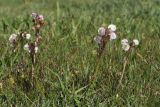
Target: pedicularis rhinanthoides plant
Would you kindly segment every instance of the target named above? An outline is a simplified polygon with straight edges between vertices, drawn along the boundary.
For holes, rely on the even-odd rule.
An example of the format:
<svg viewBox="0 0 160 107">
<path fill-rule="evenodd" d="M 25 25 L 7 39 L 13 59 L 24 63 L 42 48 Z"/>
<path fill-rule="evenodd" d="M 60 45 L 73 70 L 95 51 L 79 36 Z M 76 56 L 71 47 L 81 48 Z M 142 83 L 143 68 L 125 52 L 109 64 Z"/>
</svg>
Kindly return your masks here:
<svg viewBox="0 0 160 107">
<path fill-rule="evenodd" d="M 95 42 L 99 45 L 98 54 L 100 57 L 103 52 L 108 41 L 111 41 L 117 38 L 115 31 L 116 31 L 116 26 L 113 24 L 111 24 L 107 27 L 109 28 L 101 27 L 98 29 L 98 35 L 94 38 Z"/>
<path fill-rule="evenodd" d="M 36 62 L 35 57 L 35 56 L 38 51 L 38 47 L 42 38 L 40 31 L 41 29 L 44 25 L 44 20 L 43 15 L 41 15 L 37 13 L 32 13 L 31 15 L 33 24 L 32 29 L 34 31 L 34 35 L 33 39 L 34 37 L 33 41 L 29 41 L 31 37 L 31 34 L 26 32 L 27 31 L 20 31 L 19 33 L 15 34 L 11 34 L 10 38 L 9 36 L 9 41 L 14 50 L 14 52 L 16 52 L 18 44 L 21 43 L 23 43 L 20 45 L 23 45 L 25 46 L 21 46 L 21 47 L 29 53 L 32 63 L 32 71 L 34 70 L 34 66 Z M 26 44 L 25 45 L 24 44 L 25 41 Z"/>
<path fill-rule="evenodd" d="M 139 41 L 136 39 L 134 39 L 130 41 L 127 39 L 122 39 L 121 41 L 122 49 L 125 53 L 124 59 L 122 73 L 121 71 L 121 76 L 119 80 L 119 82 L 118 89 L 120 85 L 121 87 L 122 83 L 122 79 L 123 79 L 127 64 L 129 62 L 128 58 L 129 54 L 129 50 L 133 48 L 134 48 L 139 45 Z"/>
<path fill-rule="evenodd" d="M 33 42 L 29 43 L 28 42 L 25 46 L 24 44 L 24 50 L 28 51 L 30 54 L 32 61 L 33 64 L 35 64 L 35 54 L 37 53 L 38 49 L 38 45 L 39 45 L 42 38 L 41 33 L 40 35 L 40 30 L 44 24 L 44 23 L 43 19 L 44 21 L 43 15 L 40 15 L 36 13 L 32 13 L 31 17 L 32 15 L 32 20 L 33 24 L 32 29 L 34 31 L 35 35 L 35 40 Z"/>
<path fill-rule="evenodd" d="M 105 47 L 108 41 L 111 41 L 117 38 L 115 31 L 116 31 L 116 26 L 113 24 L 111 24 L 107 27 L 109 28 L 101 27 L 98 29 L 98 34 L 95 38 L 94 36 L 94 40 L 99 46 L 99 48 L 97 52 L 99 54 L 97 55 L 101 57 L 103 52 L 105 49 Z M 126 67 L 128 60 L 129 50 L 133 48 L 134 48 L 139 45 L 139 41 L 136 39 L 134 39 L 130 41 L 127 39 L 123 39 L 122 41 L 121 39 L 122 49 L 125 53 L 123 54 L 125 54 L 123 66 L 123 69 L 121 73 L 121 77 L 120 78 L 118 88 L 122 83 L 122 81 Z M 99 66 L 99 59 L 98 62 L 96 70 L 94 76 L 98 75 L 97 74 L 97 73 Z"/>
<path fill-rule="evenodd" d="M 107 44 L 107 42 L 111 41 L 117 38 L 117 36 L 115 32 L 116 30 L 116 25 L 112 24 L 111 24 L 106 28 L 104 27 L 100 27 L 98 30 L 98 34 L 95 38 L 94 36 L 94 40 L 98 45 L 99 47 L 97 51 L 98 55 L 99 59 L 98 57 L 96 69 L 94 75 L 93 73 L 93 78 L 95 78 L 97 74 L 99 69 L 99 65 L 101 61 L 102 58 L 101 57 L 103 52 L 104 52 L 106 44 Z"/>
</svg>

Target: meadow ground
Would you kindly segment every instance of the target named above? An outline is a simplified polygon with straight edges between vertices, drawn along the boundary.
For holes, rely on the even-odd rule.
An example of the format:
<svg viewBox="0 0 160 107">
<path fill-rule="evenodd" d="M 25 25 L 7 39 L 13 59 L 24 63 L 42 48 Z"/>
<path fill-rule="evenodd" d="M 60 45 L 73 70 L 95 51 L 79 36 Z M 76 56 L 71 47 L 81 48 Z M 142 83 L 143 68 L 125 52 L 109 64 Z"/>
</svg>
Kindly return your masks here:
<svg viewBox="0 0 160 107">
<path fill-rule="evenodd" d="M 160 107 L 160 0 L 0 0 L 0 106 L 3 107 L 73 107 L 81 107 Z M 31 28 L 32 24 L 30 16 L 31 12 L 37 12 L 44 15 L 44 19 L 46 24 L 42 31 L 42 41 L 37 54 L 36 55 L 36 62 L 33 76 L 27 75 L 31 70 L 31 61 L 28 53 L 20 49 L 14 52 L 8 41 L 9 35 L 22 29 L 29 32 L 33 35 Z M 102 26 L 107 26 L 112 23 L 117 26 L 117 39 L 107 44 L 105 51 L 102 57 L 98 59 L 96 51 L 98 46 L 94 43 L 93 39 L 97 33 L 97 29 Z M 129 52 L 126 65 L 124 65 L 124 58 L 126 54 L 122 51 L 120 41 L 124 38 L 132 39 L 137 38 L 140 42 L 139 46 Z M 123 78 L 121 79 L 123 73 Z"/>
</svg>

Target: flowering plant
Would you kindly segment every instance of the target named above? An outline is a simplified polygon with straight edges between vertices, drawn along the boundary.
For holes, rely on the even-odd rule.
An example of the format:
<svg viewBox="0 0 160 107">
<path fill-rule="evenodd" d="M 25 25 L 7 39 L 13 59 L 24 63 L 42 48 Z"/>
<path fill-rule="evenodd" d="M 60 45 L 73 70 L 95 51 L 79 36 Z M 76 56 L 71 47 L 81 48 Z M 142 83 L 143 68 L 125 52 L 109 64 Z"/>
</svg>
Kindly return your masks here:
<svg viewBox="0 0 160 107">
<path fill-rule="evenodd" d="M 136 39 L 134 39 L 130 41 L 127 39 L 123 39 L 121 40 L 122 50 L 125 52 L 127 52 L 127 55 L 126 53 L 124 57 L 123 68 L 121 73 L 121 77 L 120 78 L 118 88 L 121 84 L 122 86 L 122 80 L 124 76 L 125 71 L 128 61 L 129 63 L 128 58 L 128 54 L 129 56 L 128 52 L 130 49 L 139 45 L 139 41 Z"/>
<path fill-rule="evenodd" d="M 26 32 L 27 31 L 21 31 L 16 34 L 11 34 L 9 38 L 10 45 L 14 48 L 14 52 L 16 52 L 17 45 L 20 41 L 21 43 L 21 44 L 24 50 L 28 52 L 30 55 L 32 63 L 32 72 L 34 69 L 34 65 L 36 61 L 35 55 L 38 51 L 38 47 L 40 43 L 40 42 L 42 39 L 40 31 L 42 27 L 43 25 L 44 27 L 44 19 L 43 15 L 41 15 L 37 13 L 32 13 L 31 15 L 33 24 L 32 29 L 34 33 L 34 39 L 33 41 L 29 40 L 31 39 L 31 34 Z M 27 40 L 27 44 L 26 41 L 25 42 L 26 44 L 24 44 L 24 40 L 26 40 Z"/>
<path fill-rule="evenodd" d="M 136 39 L 131 40 L 133 41 L 128 41 L 128 39 L 123 39 L 121 40 L 122 48 L 125 52 L 130 51 L 128 50 L 132 47 L 138 46 L 139 45 L 139 41 Z"/>
<path fill-rule="evenodd" d="M 107 27 L 109 28 L 101 27 L 98 29 L 98 34 L 95 38 L 94 36 L 94 41 L 99 45 L 98 54 L 101 55 L 105 48 L 107 41 L 111 41 L 117 38 L 117 36 L 115 32 L 116 30 L 116 26 L 112 24 L 111 24 Z"/>
</svg>

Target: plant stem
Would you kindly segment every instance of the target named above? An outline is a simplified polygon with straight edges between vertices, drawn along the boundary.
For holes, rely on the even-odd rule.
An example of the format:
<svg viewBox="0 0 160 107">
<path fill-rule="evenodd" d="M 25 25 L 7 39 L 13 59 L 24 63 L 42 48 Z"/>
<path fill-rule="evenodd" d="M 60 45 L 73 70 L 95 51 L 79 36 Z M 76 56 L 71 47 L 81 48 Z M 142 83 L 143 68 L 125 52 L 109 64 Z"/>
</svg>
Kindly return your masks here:
<svg viewBox="0 0 160 107">
<path fill-rule="evenodd" d="M 127 57 L 125 55 L 124 60 L 123 67 L 121 76 L 119 82 L 118 89 L 121 84 L 122 86 L 122 82 L 126 68 L 127 62 Z"/>
<path fill-rule="evenodd" d="M 31 54 L 32 66 L 30 75 L 31 79 L 33 76 L 34 68 L 36 59 L 35 61 L 35 53 L 34 53 L 32 54 Z"/>
</svg>

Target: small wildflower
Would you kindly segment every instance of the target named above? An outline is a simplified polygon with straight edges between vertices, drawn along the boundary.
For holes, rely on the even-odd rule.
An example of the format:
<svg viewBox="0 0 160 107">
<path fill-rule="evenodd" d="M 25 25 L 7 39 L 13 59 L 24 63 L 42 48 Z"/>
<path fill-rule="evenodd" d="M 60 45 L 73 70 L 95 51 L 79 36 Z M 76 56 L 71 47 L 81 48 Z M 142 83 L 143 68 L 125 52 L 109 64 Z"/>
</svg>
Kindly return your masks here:
<svg viewBox="0 0 160 107">
<path fill-rule="evenodd" d="M 129 51 L 130 47 L 130 45 L 128 44 L 124 44 L 123 43 L 122 48 L 125 52 Z"/>
<path fill-rule="evenodd" d="M 106 29 L 104 27 L 100 27 L 98 30 L 98 34 L 101 36 L 105 35 Z"/>
<path fill-rule="evenodd" d="M 113 40 L 117 38 L 116 34 L 113 32 L 112 32 L 108 35 L 110 36 L 110 40 Z"/>
<path fill-rule="evenodd" d="M 33 13 L 31 14 L 32 20 L 35 24 L 38 24 L 43 25 L 43 21 L 44 19 L 43 15 L 37 13 Z"/>
<path fill-rule="evenodd" d="M 14 45 L 17 39 L 17 35 L 15 34 L 11 34 L 9 38 L 9 42 L 13 45 Z"/>
<path fill-rule="evenodd" d="M 101 42 L 102 37 L 100 36 L 96 36 L 95 38 L 94 36 L 94 41 L 98 44 L 102 43 Z"/>
<path fill-rule="evenodd" d="M 111 40 L 109 41 L 111 41 L 117 38 L 117 36 L 115 32 L 113 31 L 116 31 L 116 26 L 112 24 L 107 27 L 109 28 L 101 27 L 98 29 L 98 36 L 94 37 L 94 40 L 99 46 L 98 52 L 100 56 L 104 50 L 107 43 L 107 41 Z"/>
<path fill-rule="evenodd" d="M 130 48 L 130 47 L 129 43 L 127 39 L 123 39 L 121 40 L 122 48 L 126 53 Z"/>
<path fill-rule="evenodd" d="M 136 46 L 139 45 L 139 41 L 136 39 L 134 39 L 133 42 L 134 44 L 132 45 Z"/>
<path fill-rule="evenodd" d="M 128 44 L 128 40 L 127 39 L 123 39 L 122 41 L 121 39 L 121 44 L 123 45 Z"/>
<path fill-rule="evenodd" d="M 31 34 L 26 34 L 26 38 L 28 41 L 31 37 Z"/>
<path fill-rule="evenodd" d="M 29 45 L 27 44 L 24 45 L 24 50 L 30 53 L 31 52 L 30 49 Z"/>
<path fill-rule="evenodd" d="M 137 45 L 139 45 L 139 41 L 136 39 L 133 40 L 129 42 L 127 39 L 123 39 L 122 41 L 121 39 L 122 48 L 124 51 L 128 51 L 131 47 L 133 47 Z"/>
<path fill-rule="evenodd" d="M 35 43 L 27 44 L 24 45 L 24 50 L 30 53 L 37 53 L 38 52 L 38 48 L 37 43 L 36 41 Z"/>
<path fill-rule="evenodd" d="M 116 25 L 112 24 L 111 23 L 108 27 L 108 29 L 109 29 L 114 32 L 115 30 L 116 32 Z"/>
</svg>

